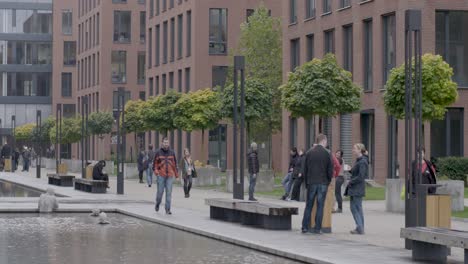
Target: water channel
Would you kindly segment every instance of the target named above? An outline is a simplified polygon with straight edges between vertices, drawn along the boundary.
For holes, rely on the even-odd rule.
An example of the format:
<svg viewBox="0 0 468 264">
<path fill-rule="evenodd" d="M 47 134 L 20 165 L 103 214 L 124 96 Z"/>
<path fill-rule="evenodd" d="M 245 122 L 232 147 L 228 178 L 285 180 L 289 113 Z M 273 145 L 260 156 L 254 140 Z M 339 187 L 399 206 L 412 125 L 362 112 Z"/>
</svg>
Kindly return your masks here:
<svg viewBox="0 0 468 264">
<path fill-rule="evenodd" d="M 5 181 L 0 180 L 0 197 L 39 197 L 41 194 L 41 192 L 31 189 L 26 188 L 16 184 Z"/>
</svg>

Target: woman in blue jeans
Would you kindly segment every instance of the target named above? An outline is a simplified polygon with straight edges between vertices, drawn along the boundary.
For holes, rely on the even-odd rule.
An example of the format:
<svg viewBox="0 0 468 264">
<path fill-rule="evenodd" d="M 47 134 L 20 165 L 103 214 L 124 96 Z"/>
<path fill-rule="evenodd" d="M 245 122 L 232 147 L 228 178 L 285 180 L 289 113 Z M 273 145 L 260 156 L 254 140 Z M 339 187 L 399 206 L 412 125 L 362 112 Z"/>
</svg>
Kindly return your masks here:
<svg viewBox="0 0 468 264">
<path fill-rule="evenodd" d="M 362 204 L 362 200 L 365 195 L 365 180 L 368 176 L 368 166 L 369 162 L 368 157 L 366 154 L 367 152 L 364 145 L 360 143 L 354 145 L 353 150 L 354 154 L 358 157 L 351 171 L 351 178 L 346 190 L 347 195 L 350 196 L 350 205 L 352 214 L 356 224 L 356 229 L 351 231 L 350 230 L 351 234 L 355 234 L 364 235 L 364 218 Z"/>
</svg>

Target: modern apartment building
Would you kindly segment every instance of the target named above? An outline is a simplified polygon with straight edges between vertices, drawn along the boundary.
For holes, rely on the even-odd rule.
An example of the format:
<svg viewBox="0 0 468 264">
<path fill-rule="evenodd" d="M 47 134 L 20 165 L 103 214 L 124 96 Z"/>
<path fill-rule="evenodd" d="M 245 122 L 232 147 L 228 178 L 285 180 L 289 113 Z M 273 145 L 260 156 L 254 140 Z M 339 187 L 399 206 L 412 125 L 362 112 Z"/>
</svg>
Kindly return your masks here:
<svg viewBox="0 0 468 264">
<path fill-rule="evenodd" d="M 404 33 L 405 9 L 422 9 L 422 52 L 440 54 L 454 69 L 454 80 L 459 85 L 459 100 L 449 108 L 444 120 L 426 123 L 424 127 L 424 139 L 427 156 L 439 157 L 448 156 L 462 156 L 468 153 L 468 142 L 464 139 L 468 134 L 466 109 L 468 105 L 468 93 L 465 89 L 468 85 L 468 34 L 464 33 L 464 26 L 468 26 L 468 2 L 461 0 L 440 1 L 372 0 L 363 1 L 353 0 L 285 0 L 283 4 L 284 81 L 287 81 L 287 73 L 315 57 L 320 58 L 326 53 L 331 52 L 335 54 L 341 66 L 353 73 L 354 82 L 363 87 L 362 108 L 360 112 L 344 115 L 331 119 L 316 118 L 312 120 L 294 119 L 284 110 L 283 115 L 283 126 L 282 167 L 287 169 L 288 151 L 291 146 L 310 147 L 316 133 L 320 132 L 328 135 L 332 150 L 341 149 L 345 151 L 346 162 L 351 163 L 353 158 L 351 153 L 352 143 L 363 142 L 368 147 L 371 165 L 370 177 L 383 184 L 386 178 L 404 174 L 404 121 L 397 121 L 385 113 L 382 97 L 391 69 L 404 63 Z"/>
<path fill-rule="evenodd" d="M 227 73 L 227 68 L 231 63 L 229 59 L 229 51 L 236 47 L 241 25 L 262 1 L 271 11 L 271 15 L 277 17 L 281 15 L 281 0 L 202 0 L 147 0 L 148 29 L 147 34 L 147 83 L 146 90 L 148 96 L 156 96 L 164 93 L 171 88 L 183 93 L 209 87 L 224 86 Z M 220 124 L 218 128 L 205 133 L 205 139 L 207 151 L 202 151 L 202 138 L 201 132 L 186 133 L 180 130 L 169 134 L 169 139 L 177 154 L 182 153 L 182 149 L 186 147 L 191 149 L 194 159 L 205 162 L 209 160 L 210 164 L 224 168 L 231 167 L 232 158 L 228 158 L 232 152 L 232 129 L 224 124 Z M 158 145 L 162 136 L 157 132 L 147 133 L 147 140 Z M 207 157 L 202 157 L 202 153 L 206 153 Z M 279 148 L 275 153 L 279 153 Z"/>
<path fill-rule="evenodd" d="M 146 32 L 146 13 L 144 0 L 77 0 L 75 1 L 54 1 L 54 69 L 53 73 L 54 87 L 54 104 L 53 109 L 55 114 L 57 102 L 63 104 L 63 112 L 64 116 L 84 113 L 83 98 L 87 100 L 89 113 L 99 111 L 114 111 L 117 107 L 117 89 L 122 86 L 126 91 L 126 100 L 133 99 L 145 99 L 145 66 L 146 56 L 145 52 Z M 111 153 L 103 153 L 98 150 L 100 144 L 108 146 L 115 142 L 109 137 L 104 138 L 104 142 L 100 142 L 96 136 L 89 139 L 89 159 L 99 159 L 98 155 L 103 154 L 108 158 Z M 79 158 L 79 143 L 72 146 L 62 146 L 62 157 L 68 157 Z M 127 141 L 134 155 L 137 150 L 133 149 L 133 136 L 129 136 Z"/>
<path fill-rule="evenodd" d="M 36 111 L 40 110 L 45 117 L 51 114 L 52 92 L 52 0 L 24 0 L 16 1 L 0 0 L 0 129 L 0 141 L 4 137 L 11 138 L 13 124 L 20 125 L 36 122 Z M 11 121 L 14 115 L 16 121 Z"/>
</svg>

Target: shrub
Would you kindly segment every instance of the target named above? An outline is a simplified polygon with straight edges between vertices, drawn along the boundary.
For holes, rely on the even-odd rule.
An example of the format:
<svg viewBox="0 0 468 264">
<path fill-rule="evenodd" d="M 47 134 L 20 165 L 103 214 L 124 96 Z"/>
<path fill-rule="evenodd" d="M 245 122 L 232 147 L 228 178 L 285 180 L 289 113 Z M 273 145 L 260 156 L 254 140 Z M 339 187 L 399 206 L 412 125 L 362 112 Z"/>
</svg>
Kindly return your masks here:
<svg viewBox="0 0 468 264">
<path fill-rule="evenodd" d="M 468 158 L 462 157 L 447 157 L 443 158 L 438 158 L 435 162 L 438 172 L 438 178 L 447 177 L 452 180 L 459 180 L 464 181 L 466 187 L 467 185 L 467 180 L 466 178 L 468 174 Z"/>
</svg>

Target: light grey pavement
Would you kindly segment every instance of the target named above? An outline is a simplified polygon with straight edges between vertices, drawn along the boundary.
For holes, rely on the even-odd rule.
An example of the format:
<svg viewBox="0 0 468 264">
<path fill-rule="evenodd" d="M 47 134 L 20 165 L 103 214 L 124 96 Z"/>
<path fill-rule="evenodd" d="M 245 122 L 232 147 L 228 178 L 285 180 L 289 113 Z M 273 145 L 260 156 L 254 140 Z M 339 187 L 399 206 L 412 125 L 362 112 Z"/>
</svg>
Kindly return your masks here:
<svg viewBox="0 0 468 264">
<path fill-rule="evenodd" d="M 343 214 L 333 215 L 333 233 L 319 236 L 300 234 L 300 229 L 304 204 L 300 202 L 287 202 L 266 197 L 258 197 L 261 201 L 298 207 L 300 214 L 293 217 L 293 231 L 270 231 L 247 227 L 235 224 L 209 220 L 209 207 L 204 204 L 204 198 L 231 198 L 232 194 L 213 190 L 193 189 L 189 199 L 184 198 L 184 194 L 181 186 L 175 186 L 173 192 L 173 216 L 154 212 L 155 184 L 150 189 L 144 184 L 140 184 L 135 180 L 125 180 L 125 195 L 116 195 L 116 177 L 111 177 L 110 182 L 111 188 L 108 194 L 92 194 L 76 191 L 69 187 L 53 187 L 57 193 L 71 198 L 60 198 L 61 209 L 88 209 L 96 207 L 113 209 L 117 209 L 124 213 L 138 216 L 154 222 L 171 225 L 177 228 L 225 240 L 253 248 L 259 248 L 267 252 L 294 257 L 313 263 L 410 263 L 411 252 L 403 249 L 404 241 L 399 238 L 400 228 L 404 226 L 404 215 L 388 213 L 384 211 L 385 206 L 384 201 L 364 201 L 366 236 L 354 236 L 348 233 L 354 226 L 354 222 L 349 210 L 349 203 L 345 201 Z M 35 169 L 27 173 L 0 173 L 0 178 L 44 190 L 48 187 L 45 169 L 40 180 L 35 178 Z M 16 209 L 35 209 L 37 198 L 10 199 L 0 199 L 0 210 Z M 463 251 L 458 249 L 452 249 L 452 254 L 449 258 L 450 263 L 463 263 Z M 468 231 L 468 223 L 457 221 L 452 221 L 452 228 Z"/>
</svg>

